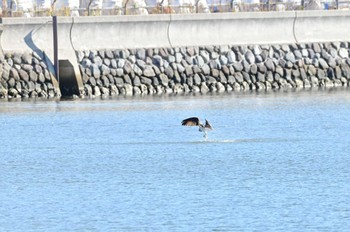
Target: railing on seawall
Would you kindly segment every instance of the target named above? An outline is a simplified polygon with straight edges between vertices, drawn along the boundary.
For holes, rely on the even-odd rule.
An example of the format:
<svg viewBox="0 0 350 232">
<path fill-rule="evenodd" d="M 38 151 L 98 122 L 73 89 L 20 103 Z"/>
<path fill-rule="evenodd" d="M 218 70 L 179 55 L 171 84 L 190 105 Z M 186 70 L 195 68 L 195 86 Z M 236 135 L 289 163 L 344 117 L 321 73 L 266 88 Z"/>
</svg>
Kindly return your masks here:
<svg viewBox="0 0 350 232">
<path fill-rule="evenodd" d="M 57 16 L 91 16 L 114 15 L 137 15 L 160 14 L 180 14 L 203 13 L 249 12 L 284 11 L 319 10 L 350 10 L 350 0 L 185 0 L 181 1 L 171 0 L 128 0 L 118 1 L 104 0 L 60 1 L 37 0 L 35 3 L 30 0 L 8 0 L 0 2 L 0 17 L 40 17 L 56 15 Z"/>
</svg>

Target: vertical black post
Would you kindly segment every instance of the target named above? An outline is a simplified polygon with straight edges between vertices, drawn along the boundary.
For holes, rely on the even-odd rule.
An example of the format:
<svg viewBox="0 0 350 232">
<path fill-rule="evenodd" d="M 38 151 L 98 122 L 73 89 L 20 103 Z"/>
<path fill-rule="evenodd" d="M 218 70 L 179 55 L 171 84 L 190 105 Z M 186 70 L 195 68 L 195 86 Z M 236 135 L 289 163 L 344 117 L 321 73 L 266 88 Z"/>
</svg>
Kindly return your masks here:
<svg viewBox="0 0 350 232">
<path fill-rule="evenodd" d="M 55 74 L 58 81 L 59 83 L 59 70 L 58 53 L 58 45 L 57 28 L 58 30 L 57 21 L 57 16 L 52 16 L 53 26 L 53 44 L 54 62 Z"/>
</svg>

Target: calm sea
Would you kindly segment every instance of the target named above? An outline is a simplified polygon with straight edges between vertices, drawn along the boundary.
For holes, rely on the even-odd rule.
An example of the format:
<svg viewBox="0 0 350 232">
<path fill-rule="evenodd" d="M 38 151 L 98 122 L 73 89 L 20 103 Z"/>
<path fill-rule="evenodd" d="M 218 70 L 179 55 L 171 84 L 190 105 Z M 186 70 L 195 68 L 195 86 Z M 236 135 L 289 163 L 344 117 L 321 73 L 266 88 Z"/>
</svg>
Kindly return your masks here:
<svg viewBox="0 0 350 232">
<path fill-rule="evenodd" d="M 97 100 L 53 101 L 0 101 L 0 231 L 7 232 L 98 231 L 349 231 L 350 224 L 350 89 L 289 92 L 247 93 L 195 96 L 162 96 Z M 197 128 L 181 126 L 181 120 L 193 116 L 209 120 L 214 128 L 205 141 Z"/>
</svg>

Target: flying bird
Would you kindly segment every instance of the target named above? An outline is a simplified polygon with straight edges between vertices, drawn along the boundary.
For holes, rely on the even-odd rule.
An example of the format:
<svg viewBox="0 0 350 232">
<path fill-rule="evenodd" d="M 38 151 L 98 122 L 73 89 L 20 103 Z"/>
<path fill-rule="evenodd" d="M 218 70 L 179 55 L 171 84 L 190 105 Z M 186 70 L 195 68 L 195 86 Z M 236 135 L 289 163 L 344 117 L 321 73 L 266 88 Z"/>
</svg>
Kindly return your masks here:
<svg viewBox="0 0 350 232">
<path fill-rule="evenodd" d="M 197 126 L 199 127 L 199 131 L 204 133 L 203 136 L 205 138 L 207 138 L 207 133 L 208 131 L 213 129 L 210 123 L 205 119 L 205 124 L 203 125 L 198 117 L 192 117 L 185 119 L 182 121 L 182 125 L 185 126 Z"/>
</svg>

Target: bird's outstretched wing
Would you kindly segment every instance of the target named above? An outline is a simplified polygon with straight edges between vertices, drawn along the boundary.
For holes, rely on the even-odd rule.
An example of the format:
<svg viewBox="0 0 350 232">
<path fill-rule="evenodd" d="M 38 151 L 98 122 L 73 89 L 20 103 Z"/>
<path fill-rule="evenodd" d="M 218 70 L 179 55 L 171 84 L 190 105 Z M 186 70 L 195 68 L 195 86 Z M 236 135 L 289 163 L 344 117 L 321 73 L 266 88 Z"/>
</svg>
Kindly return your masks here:
<svg viewBox="0 0 350 232">
<path fill-rule="evenodd" d="M 213 129 L 210 123 L 206 120 L 205 121 L 205 128 L 210 129 L 208 130 L 212 130 Z"/>
<path fill-rule="evenodd" d="M 200 123 L 200 121 L 198 117 L 192 117 L 190 118 L 185 119 L 182 121 L 182 125 L 185 126 L 198 126 Z"/>
</svg>

